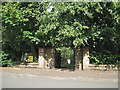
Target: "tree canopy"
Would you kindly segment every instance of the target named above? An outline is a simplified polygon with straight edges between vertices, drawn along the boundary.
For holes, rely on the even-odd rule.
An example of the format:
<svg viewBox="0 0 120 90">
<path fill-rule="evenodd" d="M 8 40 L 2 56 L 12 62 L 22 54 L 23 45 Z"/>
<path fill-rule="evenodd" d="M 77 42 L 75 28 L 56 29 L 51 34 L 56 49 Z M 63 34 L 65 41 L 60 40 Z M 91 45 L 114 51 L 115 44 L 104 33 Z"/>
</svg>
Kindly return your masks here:
<svg viewBox="0 0 120 90">
<path fill-rule="evenodd" d="M 20 59 L 22 54 L 28 51 L 29 51 L 30 44 L 31 45 L 42 47 L 48 47 L 48 46 L 57 48 L 58 47 L 72 47 L 74 48 L 82 46 L 89 46 L 91 51 L 91 55 L 90 59 L 93 61 L 95 60 L 96 62 L 101 63 L 105 61 L 104 63 L 112 59 L 109 57 L 115 57 L 115 63 L 118 59 L 118 58 L 120 51 L 120 41 L 119 37 L 120 33 L 119 29 L 120 27 L 120 3 L 110 2 L 28 2 L 8 2 L 2 4 L 2 23 L 3 27 L 2 32 L 3 42 L 2 40 L 3 46 L 3 50 L 7 53 L 9 53 L 9 58 L 16 59 Z M 104 57 L 104 61 L 100 59 Z"/>
</svg>

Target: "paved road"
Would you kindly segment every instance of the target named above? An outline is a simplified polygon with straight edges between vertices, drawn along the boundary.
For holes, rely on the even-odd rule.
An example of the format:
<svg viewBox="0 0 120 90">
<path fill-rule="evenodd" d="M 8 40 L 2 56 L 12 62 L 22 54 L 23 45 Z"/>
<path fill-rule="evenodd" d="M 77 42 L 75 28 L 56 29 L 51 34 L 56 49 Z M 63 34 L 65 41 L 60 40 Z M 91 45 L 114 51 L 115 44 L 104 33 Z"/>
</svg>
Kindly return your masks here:
<svg viewBox="0 0 120 90">
<path fill-rule="evenodd" d="M 73 75 L 78 74 L 77 72 L 68 72 L 54 71 L 40 70 L 32 69 L 28 70 L 30 69 L 21 69 L 23 70 L 17 69 L 4 69 L 2 75 L 3 73 L 2 87 L 5 88 L 118 88 L 118 82 L 117 77 L 115 78 L 116 77 L 110 78 L 96 78 L 84 77 L 80 75 L 76 76 Z M 58 75 L 58 73 L 62 73 L 62 76 Z M 36 73 L 32 71 L 35 71 L 36 70 Z M 69 76 L 65 75 L 68 74 L 69 74 Z M 39 71 L 39 75 L 38 73 L 37 71 Z M 55 73 L 54 74 L 54 75 L 51 74 Z M 44 73 L 45 75 L 42 74 Z"/>
</svg>

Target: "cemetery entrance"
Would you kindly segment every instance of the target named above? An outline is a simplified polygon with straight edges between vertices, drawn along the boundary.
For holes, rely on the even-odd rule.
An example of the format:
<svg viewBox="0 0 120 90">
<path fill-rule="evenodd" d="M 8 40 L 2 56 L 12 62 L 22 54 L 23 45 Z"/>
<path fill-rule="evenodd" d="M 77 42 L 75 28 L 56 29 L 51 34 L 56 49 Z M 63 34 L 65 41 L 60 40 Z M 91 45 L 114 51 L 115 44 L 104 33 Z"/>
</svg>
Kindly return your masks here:
<svg viewBox="0 0 120 90">
<path fill-rule="evenodd" d="M 63 47 L 59 48 L 56 48 L 55 55 L 55 66 L 56 68 L 67 69 L 75 69 L 75 54 L 73 49 L 69 47 Z"/>
<path fill-rule="evenodd" d="M 83 69 L 81 70 L 88 68 L 89 64 L 89 49 L 88 47 L 80 48 L 82 47 L 77 48 L 73 48 L 73 49 L 69 47 L 53 48 L 47 47 L 43 47 L 45 48 L 39 48 L 38 61 L 40 69 L 41 68 L 61 68 L 76 69 Z"/>
</svg>

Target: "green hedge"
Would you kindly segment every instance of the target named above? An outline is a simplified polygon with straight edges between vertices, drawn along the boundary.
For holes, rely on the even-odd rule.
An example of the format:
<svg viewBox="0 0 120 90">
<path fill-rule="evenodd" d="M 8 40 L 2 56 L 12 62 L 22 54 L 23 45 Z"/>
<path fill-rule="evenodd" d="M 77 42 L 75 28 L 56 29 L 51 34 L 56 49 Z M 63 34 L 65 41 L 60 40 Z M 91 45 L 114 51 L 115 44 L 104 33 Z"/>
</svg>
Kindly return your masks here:
<svg viewBox="0 0 120 90">
<path fill-rule="evenodd" d="M 114 55 L 110 53 L 106 54 L 101 52 L 92 51 L 90 54 L 89 59 L 90 57 L 90 63 L 93 64 L 120 64 L 120 55 Z M 109 51 L 108 50 L 108 52 L 109 52 Z"/>
</svg>

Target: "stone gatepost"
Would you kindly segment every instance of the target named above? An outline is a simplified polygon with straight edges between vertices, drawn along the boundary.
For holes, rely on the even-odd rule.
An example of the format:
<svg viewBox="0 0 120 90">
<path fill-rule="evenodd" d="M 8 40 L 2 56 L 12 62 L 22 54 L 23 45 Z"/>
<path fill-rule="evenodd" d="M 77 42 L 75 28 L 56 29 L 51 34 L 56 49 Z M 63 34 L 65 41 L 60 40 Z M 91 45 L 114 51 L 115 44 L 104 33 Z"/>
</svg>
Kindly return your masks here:
<svg viewBox="0 0 120 90">
<path fill-rule="evenodd" d="M 84 47 L 83 50 L 83 69 L 88 69 L 89 65 L 89 48 L 88 47 Z"/>
<path fill-rule="evenodd" d="M 88 68 L 89 66 L 89 57 L 88 59 L 89 55 L 89 48 L 88 47 L 84 47 L 82 48 L 78 48 L 74 49 L 75 51 L 75 69 L 79 69 L 83 70 Z"/>
<path fill-rule="evenodd" d="M 46 68 L 46 61 L 44 55 L 44 48 L 39 48 L 39 53 L 38 58 L 39 62 L 38 60 L 39 65 L 38 68 Z"/>
<path fill-rule="evenodd" d="M 38 61 L 39 65 L 38 68 L 54 68 L 55 66 L 55 52 L 54 48 L 49 48 L 45 47 L 47 48 L 39 48 L 39 63 Z"/>
<path fill-rule="evenodd" d="M 76 48 L 74 49 L 75 57 L 75 69 L 79 69 L 80 68 L 80 64 L 82 60 L 82 57 L 81 48 Z"/>
<path fill-rule="evenodd" d="M 45 53 L 45 58 L 47 62 L 47 67 L 51 69 L 54 68 L 55 68 L 55 49 L 53 48 L 45 48 L 44 55 Z"/>
</svg>

